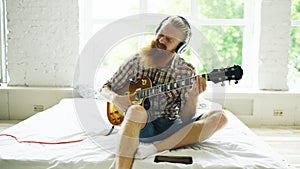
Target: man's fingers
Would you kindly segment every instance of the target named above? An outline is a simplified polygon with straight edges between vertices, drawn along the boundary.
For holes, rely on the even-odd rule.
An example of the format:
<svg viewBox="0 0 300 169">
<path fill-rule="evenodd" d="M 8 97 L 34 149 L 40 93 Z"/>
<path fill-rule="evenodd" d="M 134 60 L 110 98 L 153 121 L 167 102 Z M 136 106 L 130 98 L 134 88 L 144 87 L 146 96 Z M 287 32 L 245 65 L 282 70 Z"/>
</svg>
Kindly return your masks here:
<svg viewBox="0 0 300 169">
<path fill-rule="evenodd" d="M 197 76 L 197 79 L 198 89 L 200 93 L 206 90 L 206 79 L 202 78 L 204 77 Z"/>
</svg>

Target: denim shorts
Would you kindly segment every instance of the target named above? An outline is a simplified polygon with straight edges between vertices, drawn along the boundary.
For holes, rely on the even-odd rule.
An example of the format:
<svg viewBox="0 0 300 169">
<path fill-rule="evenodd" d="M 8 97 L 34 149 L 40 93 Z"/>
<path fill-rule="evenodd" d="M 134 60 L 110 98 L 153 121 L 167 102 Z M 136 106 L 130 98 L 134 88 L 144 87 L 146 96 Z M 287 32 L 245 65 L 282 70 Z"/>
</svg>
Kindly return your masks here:
<svg viewBox="0 0 300 169">
<path fill-rule="evenodd" d="M 158 118 L 153 121 L 147 123 L 145 127 L 140 131 L 140 133 L 139 137 L 140 141 L 147 143 L 151 143 L 156 141 L 160 141 L 165 139 L 169 137 L 177 131 L 178 131 L 182 128 L 201 118 L 202 115 L 199 116 L 194 118 L 193 118 L 186 122 L 183 122 L 179 119 L 172 120 L 167 118 Z"/>
</svg>

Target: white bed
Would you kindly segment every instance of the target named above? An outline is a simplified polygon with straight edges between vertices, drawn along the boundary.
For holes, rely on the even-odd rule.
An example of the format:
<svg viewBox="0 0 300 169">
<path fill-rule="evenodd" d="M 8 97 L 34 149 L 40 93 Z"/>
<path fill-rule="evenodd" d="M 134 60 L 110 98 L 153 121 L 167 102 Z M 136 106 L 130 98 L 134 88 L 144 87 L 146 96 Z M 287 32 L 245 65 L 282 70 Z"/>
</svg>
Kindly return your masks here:
<svg viewBox="0 0 300 169">
<path fill-rule="evenodd" d="M 47 110 L 39 113 L 1 132 L 0 141 L 0 168 L 7 169 L 29 169 L 36 168 L 40 169 L 49 168 L 63 168 L 86 169 L 98 168 L 105 169 L 109 167 L 113 160 L 112 155 L 115 150 L 115 138 L 119 135 L 115 132 L 109 136 L 103 136 L 109 131 L 110 127 L 105 112 L 105 102 L 92 99 L 76 98 L 62 99 L 60 103 Z M 206 168 L 209 169 L 216 169 L 220 168 L 231 169 L 241 168 L 246 169 L 254 168 L 261 169 L 280 169 L 289 168 L 284 163 L 281 157 L 277 155 L 273 152 L 261 141 L 240 121 L 230 111 L 224 111 L 229 118 L 228 125 L 203 143 L 189 146 L 179 149 L 171 151 L 165 151 L 151 156 L 143 160 L 135 160 L 133 168 L 138 169 L 151 169 L 161 167 L 165 169 L 183 168 L 196 169 Z M 186 155 L 193 157 L 193 164 L 163 163 L 154 163 L 154 156 L 160 154 L 160 155 L 181 156 Z M 14 138 L 7 136 L 3 136 L 3 134 L 9 134 L 17 137 L 19 141 L 27 140 L 48 142 L 52 143 L 57 142 L 83 140 L 75 143 L 61 144 L 55 144 L 19 143 Z M 219 107 L 217 104 L 202 100 L 201 104 L 198 108 L 199 112 L 208 111 Z"/>
</svg>

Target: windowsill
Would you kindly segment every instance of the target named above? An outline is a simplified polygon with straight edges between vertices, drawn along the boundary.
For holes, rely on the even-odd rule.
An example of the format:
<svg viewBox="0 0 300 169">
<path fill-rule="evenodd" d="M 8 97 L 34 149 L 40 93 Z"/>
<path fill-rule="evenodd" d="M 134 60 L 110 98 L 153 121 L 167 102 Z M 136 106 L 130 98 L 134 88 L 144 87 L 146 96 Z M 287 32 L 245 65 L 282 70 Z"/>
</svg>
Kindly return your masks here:
<svg viewBox="0 0 300 169">
<path fill-rule="evenodd" d="M 232 96 L 236 97 L 241 96 L 268 95 L 284 95 L 289 96 L 296 95 L 300 95 L 300 89 L 298 88 L 292 88 L 286 91 L 280 90 L 263 90 L 256 88 L 250 88 L 244 87 L 238 86 L 240 87 L 228 86 L 224 86 L 224 89 L 214 89 L 210 87 L 206 88 L 208 89 L 202 94 L 205 96 L 211 96 L 214 92 L 216 95 L 220 95 L 223 92 L 226 97 L 230 97 Z"/>
<path fill-rule="evenodd" d="M 300 95 L 300 88 L 290 88 L 288 91 L 262 90 L 255 88 L 250 88 L 238 86 L 238 87 L 232 85 L 230 86 L 226 84 L 222 90 L 221 86 L 220 88 L 215 90 L 210 86 L 208 86 L 207 90 L 202 94 L 207 95 L 209 95 L 213 93 L 221 93 L 223 92 L 226 96 L 235 95 L 269 95 L 267 94 L 276 95 Z M 70 87 L 49 87 L 51 86 L 45 87 L 38 86 L 36 87 L 14 86 L 7 86 L 7 84 L 1 82 L 0 91 L 23 91 L 27 90 L 42 91 L 63 91 L 70 92 L 74 91 L 74 88 Z"/>
<path fill-rule="evenodd" d="M 255 88 L 227 88 L 226 91 L 226 93 L 237 94 L 235 93 L 254 94 L 300 94 L 300 90 L 298 89 L 290 89 L 286 91 L 282 90 L 263 90 Z"/>
<path fill-rule="evenodd" d="M 47 86 L 43 87 L 39 86 L 35 87 L 17 86 L 7 86 L 7 84 L 3 83 L 1 83 L 0 90 L 1 91 L 16 91 L 27 90 L 44 91 L 65 91 L 69 92 L 75 90 L 71 87 L 49 87 L 51 86 L 45 87 Z"/>
<path fill-rule="evenodd" d="M 6 87 L 7 87 L 7 83 L 0 83 L 0 89 Z"/>
</svg>

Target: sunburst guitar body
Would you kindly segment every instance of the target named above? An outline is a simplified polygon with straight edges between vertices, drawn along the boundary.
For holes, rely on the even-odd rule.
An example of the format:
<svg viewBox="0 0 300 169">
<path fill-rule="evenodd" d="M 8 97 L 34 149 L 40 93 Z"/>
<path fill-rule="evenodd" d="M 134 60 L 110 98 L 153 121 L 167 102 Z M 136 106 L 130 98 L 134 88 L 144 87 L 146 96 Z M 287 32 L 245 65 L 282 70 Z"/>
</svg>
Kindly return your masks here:
<svg viewBox="0 0 300 169">
<path fill-rule="evenodd" d="M 109 122 L 113 125 L 119 125 L 123 122 L 124 118 L 124 112 L 123 112 L 115 105 L 109 102 L 107 102 L 107 115 Z M 140 79 L 138 79 L 135 81 L 131 81 L 129 85 L 129 90 L 126 94 L 131 95 L 129 94 L 135 93 L 144 89 L 148 89 L 152 87 L 152 82 L 148 77 L 144 77 Z M 134 97 L 130 97 L 130 100 L 132 104 L 141 105 L 147 110 L 150 106 L 150 103 L 148 98 L 144 98 L 138 99 L 137 98 L 135 95 Z"/>
</svg>

